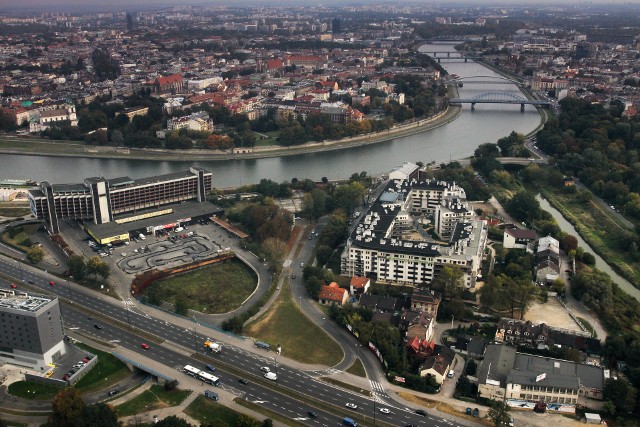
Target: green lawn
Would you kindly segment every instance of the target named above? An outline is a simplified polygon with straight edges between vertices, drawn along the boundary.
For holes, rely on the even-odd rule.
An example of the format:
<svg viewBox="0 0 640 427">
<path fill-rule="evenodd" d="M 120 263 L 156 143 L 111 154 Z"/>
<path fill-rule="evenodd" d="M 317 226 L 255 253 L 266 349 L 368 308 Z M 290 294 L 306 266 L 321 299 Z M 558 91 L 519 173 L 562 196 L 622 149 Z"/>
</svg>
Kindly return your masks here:
<svg viewBox="0 0 640 427">
<path fill-rule="evenodd" d="M 179 274 L 157 281 L 145 290 L 145 294 L 149 295 L 150 300 L 153 301 L 153 295 L 163 301 L 174 302 L 177 295 L 183 295 L 187 297 L 189 308 L 204 313 L 225 313 L 238 308 L 245 299 L 256 289 L 257 279 L 253 271 L 241 261 L 235 259 L 231 261 L 200 268 L 193 271 Z"/>
<path fill-rule="evenodd" d="M 19 397 L 35 400 L 51 400 L 62 388 L 53 386 L 48 384 L 42 384 L 33 382 L 19 381 L 9 385 L 8 390 L 8 394 Z"/>
<path fill-rule="evenodd" d="M 95 367 L 86 375 L 75 384 L 76 389 L 82 394 L 88 393 L 108 388 L 130 375 L 131 373 L 124 363 L 111 354 L 98 350 L 81 343 L 77 343 L 78 347 L 82 348 L 98 356 L 98 361 Z"/>
<path fill-rule="evenodd" d="M 272 131 L 270 132 L 256 133 L 256 141 L 255 146 L 263 146 L 280 145 L 277 139 L 281 131 Z M 262 135 L 265 135 L 269 138 L 261 139 Z"/>
<path fill-rule="evenodd" d="M 123 417 L 137 414 L 143 412 L 168 407 L 176 406 L 183 402 L 191 393 L 191 390 L 176 390 L 166 391 L 162 385 L 152 385 L 150 389 L 131 399 L 115 408 L 119 417 Z"/>
<path fill-rule="evenodd" d="M 233 427 L 239 424 L 238 421 L 241 414 L 203 396 L 198 396 L 183 412 L 196 420 L 200 421 L 201 424 L 210 423 L 214 420 L 217 427 L 225 427 L 223 426 Z"/>
<path fill-rule="evenodd" d="M 343 353 L 339 345 L 320 328 L 310 321 L 296 306 L 290 293 L 288 280 L 286 280 L 279 297 L 269 310 L 244 330 L 245 334 L 254 337 L 258 340 L 268 342 L 274 346 L 278 344 L 282 346 L 283 355 L 303 363 L 318 364 L 332 366 L 342 360 Z"/>
<path fill-rule="evenodd" d="M 19 249 L 26 252 L 30 249 L 31 245 L 29 241 L 31 237 L 37 230 L 40 225 L 38 224 L 30 224 L 26 225 L 13 228 L 7 229 L 2 235 L 2 240 L 10 245 Z"/>
<path fill-rule="evenodd" d="M 346 370 L 346 372 L 362 377 L 366 377 L 366 372 L 362 363 L 360 359 L 356 359 L 354 363 Z"/>
</svg>

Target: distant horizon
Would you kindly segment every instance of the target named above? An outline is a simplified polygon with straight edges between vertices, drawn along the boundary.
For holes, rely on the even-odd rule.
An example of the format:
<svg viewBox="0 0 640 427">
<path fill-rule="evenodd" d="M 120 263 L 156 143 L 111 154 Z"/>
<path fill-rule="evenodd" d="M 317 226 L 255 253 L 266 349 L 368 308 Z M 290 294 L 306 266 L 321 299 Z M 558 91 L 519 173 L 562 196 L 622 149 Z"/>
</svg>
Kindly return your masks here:
<svg viewBox="0 0 640 427">
<path fill-rule="evenodd" d="M 334 0 L 327 0 L 319 2 L 284 0 L 279 1 L 269 0 L 256 0 L 250 5 L 237 0 L 226 0 L 214 2 L 207 0 L 193 0 L 186 2 L 166 0 L 111 0 L 108 5 L 101 0 L 21 0 L 18 7 L 14 4 L 10 6 L 0 7 L 0 13 L 28 12 L 32 13 L 63 12 L 113 11 L 118 8 L 122 10 L 159 7 L 212 6 L 224 6 L 250 8 L 254 5 L 267 6 L 300 6 L 305 7 L 329 5 L 336 6 L 359 6 L 384 4 L 389 5 L 396 4 L 409 7 L 431 7 L 452 8 L 458 6 L 468 6 L 492 8 L 499 7 L 517 7 L 550 6 L 560 7 L 577 5 L 592 6 L 640 6 L 640 0 L 596 0 L 592 1 L 578 0 L 565 0 L 559 5 L 557 1 L 547 0 L 505 0 L 491 3 L 487 0 L 457 0 L 453 2 L 440 1 L 426 4 L 422 4 L 395 0 L 382 2 L 378 0 L 356 0 L 352 1 Z M 67 10 L 71 7 L 75 10 Z"/>
</svg>

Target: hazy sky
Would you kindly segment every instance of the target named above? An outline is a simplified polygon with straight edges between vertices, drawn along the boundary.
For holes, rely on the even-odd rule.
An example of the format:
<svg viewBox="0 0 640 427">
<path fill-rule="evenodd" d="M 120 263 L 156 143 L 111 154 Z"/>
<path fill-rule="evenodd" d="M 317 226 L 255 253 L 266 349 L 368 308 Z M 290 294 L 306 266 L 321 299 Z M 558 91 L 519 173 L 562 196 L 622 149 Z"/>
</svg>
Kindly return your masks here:
<svg viewBox="0 0 640 427">
<path fill-rule="evenodd" d="M 640 5 L 640 0 L 564 0 L 560 2 L 551 0 L 473 0 L 435 1 L 416 1 L 388 0 L 384 1 L 378 0 L 352 0 L 348 1 L 338 0 L 323 0 L 319 1 L 309 0 L 286 0 L 282 1 L 268 0 L 259 0 L 260 4 L 300 4 L 304 5 L 331 4 L 337 4 L 390 3 L 437 5 L 467 4 L 492 6 L 503 5 L 522 6 L 546 4 L 560 6 L 568 4 L 621 4 Z M 103 8 L 108 9 L 116 5 L 124 6 L 129 5 L 152 5 L 159 4 L 166 5 L 209 4 L 250 5 L 255 2 L 248 2 L 241 0 L 211 1 L 199 0 L 184 1 L 178 0 L 171 1 L 157 0 L 111 0 L 107 1 L 101 0 L 22 0 L 18 1 L 6 0 L 0 0 L 0 8 L 9 9 L 13 7 L 47 6 L 51 9 L 68 5 L 93 5 Z"/>
</svg>

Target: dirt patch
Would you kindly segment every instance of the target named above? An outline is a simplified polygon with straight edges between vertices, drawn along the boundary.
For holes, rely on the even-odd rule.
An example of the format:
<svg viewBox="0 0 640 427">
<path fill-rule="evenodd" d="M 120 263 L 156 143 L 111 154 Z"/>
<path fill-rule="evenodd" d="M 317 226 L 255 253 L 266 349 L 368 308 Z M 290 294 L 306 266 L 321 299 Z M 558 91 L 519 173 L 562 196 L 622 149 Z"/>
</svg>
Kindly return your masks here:
<svg viewBox="0 0 640 427">
<path fill-rule="evenodd" d="M 537 302 L 534 303 L 524 316 L 525 320 L 529 320 L 533 323 L 537 324 L 542 323 L 558 328 L 581 332 L 582 331 L 561 305 L 555 298 L 549 298 L 548 302 L 544 304 Z"/>
<path fill-rule="evenodd" d="M 398 392 L 397 394 L 404 399 L 430 409 L 435 409 L 441 412 L 470 421 L 487 426 L 492 426 L 493 424 L 489 419 L 483 418 L 478 418 L 468 415 L 462 411 L 446 403 L 433 400 L 405 392 Z M 469 407 L 474 407 L 471 403 Z M 487 415 L 481 413 L 482 416 Z M 464 402 L 460 403 L 464 405 Z"/>
</svg>

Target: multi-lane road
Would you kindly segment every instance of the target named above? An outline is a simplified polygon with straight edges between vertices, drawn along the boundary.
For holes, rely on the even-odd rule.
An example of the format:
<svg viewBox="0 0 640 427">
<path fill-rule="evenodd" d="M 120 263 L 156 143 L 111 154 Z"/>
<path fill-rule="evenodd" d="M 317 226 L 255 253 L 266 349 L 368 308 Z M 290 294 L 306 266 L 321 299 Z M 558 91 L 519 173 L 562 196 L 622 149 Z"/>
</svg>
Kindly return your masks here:
<svg viewBox="0 0 640 427">
<path fill-rule="evenodd" d="M 398 405 L 387 397 L 376 396 L 372 398 L 335 387 L 317 379 L 324 372 L 305 372 L 279 363 L 277 367 L 278 381 L 272 383 L 262 380 L 261 366 L 268 366 L 276 370 L 275 353 L 255 351 L 245 341 L 195 323 L 188 326 L 175 323 L 165 315 L 162 319 L 130 308 L 129 304 L 100 295 L 94 294 L 76 285 L 71 285 L 44 272 L 24 266 L 16 261 L 0 255 L 0 271 L 13 280 L 25 283 L 41 292 L 60 296 L 63 302 L 62 311 L 65 328 L 79 328 L 85 335 L 90 334 L 104 342 L 112 341 L 123 347 L 136 352 L 175 370 L 175 378 L 179 380 L 184 374 L 178 370 L 186 364 L 205 367 L 202 357 L 210 358 L 210 363 L 218 367 L 215 373 L 221 380 L 221 388 L 243 397 L 270 410 L 309 425 L 337 426 L 348 412 L 372 419 L 374 412 L 377 420 L 393 425 L 453 425 L 450 421 L 430 416 L 421 416 L 414 413 L 414 409 Z M 222 343 L 224 347 L 222 354 L 203 353 L 202 343 L 211 336 Z M 345 404 L 350 402 L 356 404 L 358 410 L 352 411 L 345 408 Z M 249 384 L 243 385 L 237 381 L 241 376 L 250 380 Z M 317 418 L 308 418 L 308 410 L 318 413 Z M 378 411 L 383 407 L 389 409 L 390 413 L 385 414 Z M 150 348 L 145 350 L 140 347 L 143 342 L 148 344 Z M 1 281 L 0 286 L 8 288 L 8 281 Z M 201 353 L 197 360 L 193 356 L 197 350 Z M 55 286 L 48 285 L 51 280 L 57 281 Z M 98 323 L 103 329 L 94 328 Z"/>
</svg>

